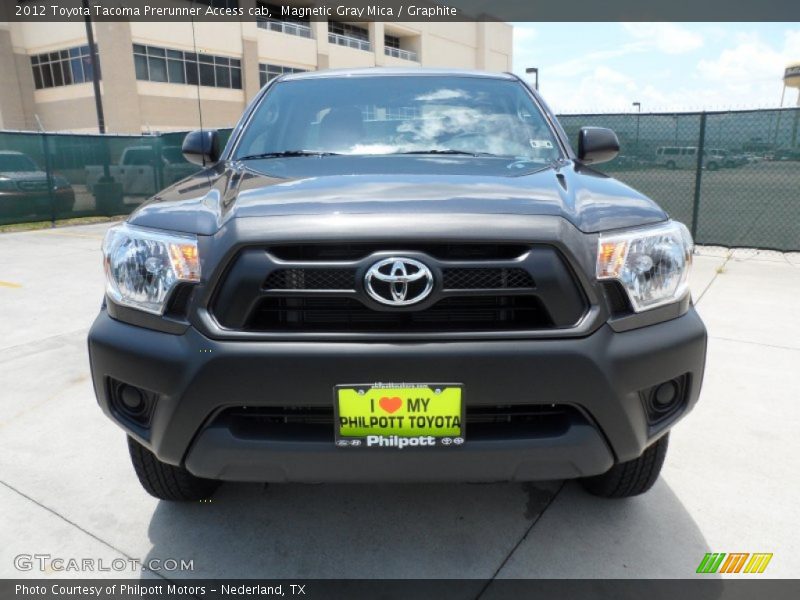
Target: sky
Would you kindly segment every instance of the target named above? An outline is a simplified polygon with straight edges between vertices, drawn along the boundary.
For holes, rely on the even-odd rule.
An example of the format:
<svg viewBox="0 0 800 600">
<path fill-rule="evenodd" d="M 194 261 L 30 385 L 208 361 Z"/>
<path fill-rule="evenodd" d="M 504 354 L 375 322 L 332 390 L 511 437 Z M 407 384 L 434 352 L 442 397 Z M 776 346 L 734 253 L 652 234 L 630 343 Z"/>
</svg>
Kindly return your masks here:
<svg viewBox="0 0 800 600">
<path fill-rule="evenodd" d="M 632 102 L 642 102 L 642 112 L 712 110 L 779 107 L 781 99 L 783 71 L 788 62 L 800 61 L 800 23 L 514 23 L 514 72 L 525 77 L 525 67 L 539 67 L 539 88 L 544 98 L 557 113 L 625 112 L 633 110 Z M 797 101 L 797 89 L 787 89 L 783 106 L 794 106 Z"/>
</svg>

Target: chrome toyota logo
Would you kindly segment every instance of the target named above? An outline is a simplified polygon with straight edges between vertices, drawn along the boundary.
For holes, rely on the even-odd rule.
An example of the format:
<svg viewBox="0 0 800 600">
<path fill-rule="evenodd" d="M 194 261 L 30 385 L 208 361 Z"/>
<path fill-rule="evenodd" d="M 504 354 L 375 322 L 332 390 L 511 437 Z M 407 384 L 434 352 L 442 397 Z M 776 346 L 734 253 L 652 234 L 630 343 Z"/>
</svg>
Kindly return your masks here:
<svg viewBox="0 0 800 600">
<path fill-rule="evenodd" d="M 415 259 L 392 257 L 377 262 L 370 267 L 365 276 L 365 288 L 370 297 L 383 304 L 394 306 L 405 306 L 419 302 L 430 294 L 434 285 L 434 279 L 429 267 Z"/>
</svg>

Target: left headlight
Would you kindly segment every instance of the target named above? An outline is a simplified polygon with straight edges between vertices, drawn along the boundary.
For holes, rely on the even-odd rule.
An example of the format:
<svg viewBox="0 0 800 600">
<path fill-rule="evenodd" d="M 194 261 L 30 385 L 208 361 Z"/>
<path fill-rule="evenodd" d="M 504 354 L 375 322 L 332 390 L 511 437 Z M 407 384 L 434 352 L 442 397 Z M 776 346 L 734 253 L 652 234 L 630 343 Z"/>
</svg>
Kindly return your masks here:
<svg viewBox="0 0 800 600">
<path fill-rule="evenodd" d="M 159 315 L 163 313 L 171 291 L 178 282 L 198 282 L 200 278 L 200 265 L 196 236 L 176 234 L 141 228 L 124 224 L 110 228 L 102 245 L 107 283 L 107 293 L 116 303 Z"/>
<path fill-rule="evenodd" d="M 684 295 L 688 286 L 688 275 L 692 260 L 693 241 L 687 228 L 679 222 L 670 221 L 656 226 L 599 235 L 596 275 L 599 280 L 615 279 L 621 282 L 629 297 L 634 311 L 640 312 L 676 301 Z"/>
</svg>

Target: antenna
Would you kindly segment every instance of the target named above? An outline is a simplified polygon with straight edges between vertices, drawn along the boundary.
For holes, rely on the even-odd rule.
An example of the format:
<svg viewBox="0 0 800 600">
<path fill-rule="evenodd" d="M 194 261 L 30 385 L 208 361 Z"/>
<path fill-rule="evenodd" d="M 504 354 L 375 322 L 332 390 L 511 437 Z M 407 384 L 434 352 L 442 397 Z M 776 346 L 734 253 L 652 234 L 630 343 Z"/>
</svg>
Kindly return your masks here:
<svg viewBox="0 0 800 600">
<path fill-rule="evenodd" d="M 203 132 L 203 122 L 202 107 L 200 91 L 200 72 L 199 55 L 197 47 L 194 16 L 191 17 L 192 36 L 194 52 L 196 57 L 195 63 L 197 71 L 197 98 L 200 127 L 200 131 Z"/>
</svg>

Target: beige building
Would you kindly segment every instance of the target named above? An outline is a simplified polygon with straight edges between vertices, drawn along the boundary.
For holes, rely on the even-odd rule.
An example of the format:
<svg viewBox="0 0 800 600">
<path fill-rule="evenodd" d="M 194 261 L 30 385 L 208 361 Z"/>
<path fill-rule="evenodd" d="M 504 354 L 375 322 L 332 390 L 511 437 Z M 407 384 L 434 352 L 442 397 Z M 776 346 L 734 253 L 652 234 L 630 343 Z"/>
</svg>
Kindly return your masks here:
<svg viewBox="0 0 800 600">
<path fill-rule="evenodd" d="M 205 126 L 228 127 L 234 125 L 247 103 L 268 80 L 284 72 L 329 68 L 412 65 L 509 71 L 512 67 L 512 27 L 505 23 L 446 23 L 430 22 L 392 23 L 318 22 L 276 17 L 256 22 L 198 22 L 193 25 L 189 22 L 94 22 L 94 31 L 101 71 L 101 86 L 107 129 L 110 133 L 133 133 L 184 130 L 198 126 L 200 105 Z M 88 47 L 84 23 L 24 23 L 0 23 L 0 73 L 4 74 L 0 94 L 0 129 L 97 132 L 97 124 Z M 257 0 L 239 0 L 239 6 L 255 6 Z"/>
</svg>

